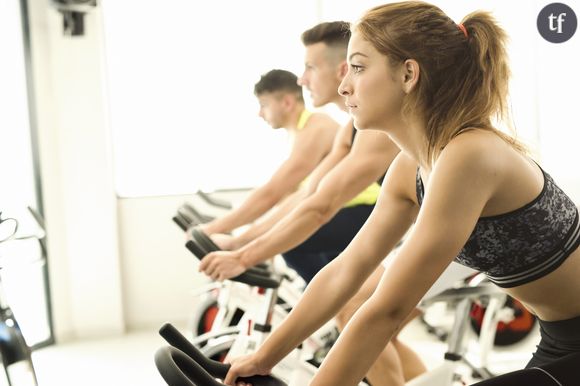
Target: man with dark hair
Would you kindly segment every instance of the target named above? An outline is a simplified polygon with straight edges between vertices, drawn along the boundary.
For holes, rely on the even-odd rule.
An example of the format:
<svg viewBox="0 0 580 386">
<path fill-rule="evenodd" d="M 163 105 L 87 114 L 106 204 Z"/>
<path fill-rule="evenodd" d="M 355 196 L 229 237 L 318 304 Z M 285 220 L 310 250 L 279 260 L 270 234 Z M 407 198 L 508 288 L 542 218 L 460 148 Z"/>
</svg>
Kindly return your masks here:
<svg viewBox="0 0 580 386">
<path fill-rule="evenodd" d="M 274 69 L 261 76 L 259 81 L 254 85 L 254 95 L 257 97 L 267 94 L 271 94 L 279 92 L 283 92 L 295 95 L 296 99 L 301 102 L 304 103 L 303 95 L 301 86 L 297 82 L 297 76 L 287 70 Z"/>
<path fill-rule="evenodd" d="M 227 214 L 207 224 L 205 228 L 208 233 L 225 233 L 241 226 L 252 222 L 276 205 L 285 197 L 297 190 L 299 186 L 331 150 L 334 138 L 339 126 L 337 122 L 324 113 L 308 111 L 305 107 L 301 88 L 297 83 L 297 76 L 288 71 L 275 69 L 263 75 L 253 88 L 260 105 L 259 116 L 267 122 L 273 129 L 284 128 L 290 135 L 292 143 L 292 148 L 288 157 L 278 168 L 266 183 L 254 190 L 241 205 Z"/>
</svg>

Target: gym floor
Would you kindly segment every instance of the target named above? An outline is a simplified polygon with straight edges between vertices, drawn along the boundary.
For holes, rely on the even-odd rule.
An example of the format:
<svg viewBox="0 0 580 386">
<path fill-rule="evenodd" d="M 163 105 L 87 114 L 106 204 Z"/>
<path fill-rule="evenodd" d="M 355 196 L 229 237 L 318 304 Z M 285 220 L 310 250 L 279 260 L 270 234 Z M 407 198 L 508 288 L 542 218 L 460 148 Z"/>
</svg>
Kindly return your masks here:
<svg viewBox="0 0 580 386">
<path fill-rule="evenodd" d="M 165 344 L 154 329 L 133 332 L 121 337 L 56 345 L 35 351 L 33 357 L 40 386 L 66 386 L 70 385 L 97 386 L 125 386 L 129 385 L 150 386 L 165 386 L 154 365 L 153 358 L 156 349 Z M 490 358 L 490 371 L 500 373 L 515 370 L 525 365 L 539 340 L 537 328 L 523 341 L 509 347 L 495 349 Z M 414 321 L 402 332 L 401 339 L 416 349 L 429 367 L 435 366 L 442 361 L 446 346 L 426 331 L 425 327 L 418 321 Z M 476 361 L 478 348 L 474 340 L 470 340 L 468 357 Z M 469 371 L 464 369 L 465 381 L 470 382 Z"/>
</svg>

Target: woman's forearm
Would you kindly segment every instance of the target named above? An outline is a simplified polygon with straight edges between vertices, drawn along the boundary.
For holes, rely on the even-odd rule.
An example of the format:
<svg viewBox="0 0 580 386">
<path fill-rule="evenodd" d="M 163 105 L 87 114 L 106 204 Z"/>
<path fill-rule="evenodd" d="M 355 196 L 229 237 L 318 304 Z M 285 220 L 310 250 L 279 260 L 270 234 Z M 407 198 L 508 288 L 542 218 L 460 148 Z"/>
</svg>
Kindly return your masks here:
<svg viewBox="0 0 580 386">
<path fill-rule="evenodd" d="M 384 349 L 396 330 L 399 323 L 398 319 L 388 317 L 375 308 L 371 302 L 367 302 L 353 317 L 324 361 L 312 382 L 309 386 L 324 386 L 328 385 L 355 386 L 362 380 L 379 355 Z"/>
<path fill-rule="evenodd" d="M 321 270 L 311 282 L 297 305 L 289 315 L 264 343 L 257 354 L 268 367 L 272 367 L 282 359 L 325 323 L 333 317 L 356 292 L 365 278 L 358 278 L 348 274 L 337 259 Z"/>
</svg>

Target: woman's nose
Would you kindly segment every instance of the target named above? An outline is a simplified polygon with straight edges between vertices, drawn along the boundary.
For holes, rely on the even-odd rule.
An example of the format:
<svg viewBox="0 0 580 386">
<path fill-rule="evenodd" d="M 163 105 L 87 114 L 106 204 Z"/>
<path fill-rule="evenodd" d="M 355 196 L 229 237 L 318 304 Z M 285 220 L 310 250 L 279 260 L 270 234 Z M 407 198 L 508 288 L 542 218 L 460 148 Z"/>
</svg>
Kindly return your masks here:
<svg viewBox="0 0 580 386">
<path fill-rule="evenodd" d="M 344 79 L 343 80 L 340 85 L 339 84 L 338 91 L 339 95 L 344 96 L 345 96 L 351 95 L 351 90 L 346 83 Z"/>
</svg>

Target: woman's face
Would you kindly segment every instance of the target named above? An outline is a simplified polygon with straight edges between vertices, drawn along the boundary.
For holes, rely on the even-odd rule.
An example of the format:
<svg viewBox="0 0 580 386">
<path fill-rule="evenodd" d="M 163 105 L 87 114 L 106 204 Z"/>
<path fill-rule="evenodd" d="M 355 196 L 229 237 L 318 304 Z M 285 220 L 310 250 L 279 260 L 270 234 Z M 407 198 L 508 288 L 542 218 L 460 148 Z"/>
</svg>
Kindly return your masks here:
<svg viewBox="0 0 580 386">
<path fill-rule="evenodd" d="M 348 47 L 347 61 L 348 65 L 348 71 L 339 88 L 339 93 L 344 96 L 347 108 L 354 120 L 355 126 L 359 129 L 371 129 L 388 131 L 389 127 L 399 120 L 404 93 L 402 87 L 402 75 L 399 69 L 391 67 L 387 58 L 376 50 L 371 43 L 363 39 L 358 32 L 354 31 L 351 36 Z"/>
</svg>

